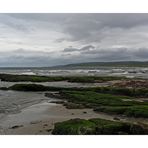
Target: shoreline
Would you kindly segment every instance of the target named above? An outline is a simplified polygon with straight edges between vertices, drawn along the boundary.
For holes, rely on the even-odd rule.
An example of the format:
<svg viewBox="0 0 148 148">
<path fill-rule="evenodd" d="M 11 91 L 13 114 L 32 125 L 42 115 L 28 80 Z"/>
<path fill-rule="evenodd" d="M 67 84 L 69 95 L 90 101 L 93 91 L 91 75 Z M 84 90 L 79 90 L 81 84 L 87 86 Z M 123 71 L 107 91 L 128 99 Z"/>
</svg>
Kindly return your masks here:
<svg viewBox="0 0 148 148">
<path fill-rule="evenodd" d="M 53 90 L 47 91 L 43 90 L 37 82 L 29 82 L 25 85 L 26 82 L 7 82 L 3 81 L 0 85 L 8 85 L 17 83 L 18 89 L 21 86 L 23 86 L 21 90 L 17 91 L 15 89 L 5 91 L 6 90 L 0 90 L 1 100 L 0 99 L 1 104 L 0 125 L 0 134 L 3 135 L 51 135 L 55 123 L 77 118 L 84 119 L 88 119 L 97 118 L 109 120 L 126 122 L 135 123 L 143 125 L 144 124 L 148 125 L 148 118 L 136 118 L 136 116 L 132 117 L 127 117 L 126 114 L 120 115 L 122 114 L 115 114 L 113 115 L 108 112 L 98 112 L 102 110 L 94 111 L 94 107 L 87 102 L 88 96 L 89 94 L 92 98 L 92 102 L 96 103 L 96 106 L 103 102 L 97 102 L 93 101 L 99 97 L 98 101 L 102 96 L 98 93 L 97 95 L 93 91 L 88 93 L 85 89 L 81 92 L 83 97 L 82 98 L 78 92 L 78 101 L 80 99 L 89 104 L 84 106 L 74 107 L 70 107 L 69 108 L 70 104 L 66 109 L 65 104 L 59 104 L 60 101 L 63 102 L 64 96 L 61 95 L 62 99 L 56 95 L 50 94 L 53 92 L 61 92 L 58 90 Z M 76 83 L 64 81 L 56 82 L 41 82 L 45 88 L 46 85 L 55 86 L 65 86 L 61 89 L 68 88 L 70 89 L 74 85 L 76 89 L 83 85 L 84 89 L 86 85 L 89 88 L 87 83 Z M 104 99 L 108 98 L 113 99 L 115 98 L 114 104 L 121 105 L 116 100 L 118 96 L 123 95 L 119 101 L 120 102 L 124 101 L 128 101 L 129 98 L 124 100 L 124 93 L 119 94 L 113 89 L 111 90 L 116 92 L 115 94 L 110 92 L 107 96 L 105 91 L 100 91 L 101 95 L 103 95 Z M 112 87 L 116 84 L 124 83 L 130 84 L 127 80 L 118 80 L 114 80 L 101 83 L 88 83 L 92 87 L 90 90 L 96 85 L 101 85 L 97 87 L 109 86 L 113 86 Z M 141 97 L 140 101 L 144 102 L 146 99 Z M 104 105 L 108 105 L 112 104 L 106 101 Z M 34 84 L 33 87 L 28 84 Z M 138 80 L 138 84 L 142 84 L 140 82 Z M 137 98 L 137 102 L 140 100 Z M 75 103 L 79 104 L 79 101 Z M 90 107 L 89 109 L 85 107 Z M 99 92 L 99 88 L 98 91 Z"/>
<path fill-rule="evenodd" d="M 0 134 L 3 135 L 51 135 L 51 133 L 53 129 L 56 122 L 60 122 L 65 121 L 70 119 L 79 118 L 83 119 L 98 118 L 110 120 L 115 120 L 113 119 L 118 118 L 122 121 L 125 122 L 129 121 L 131 122 L 135 122 L 134 118 L 130 118 L 122 117 L 115 115 L 110 115 L 103 113 L 97 113 L 95 112 L 91 109 L 69 109 L 65 108 L 62 104 L 58 104 L 45 102 L 41 103 L 30 106 L 22 110 L 20 113 L 8 115 L 2 119 L 4 120 L 0 122 Z M 144 119 L 142 121 L 148 123 L 148 120 Z M 143 119 L 139 119 L 140 122 Z"/>
<path fill-rule="evenodd" d="M 116 116 L 109 115 L 102 113 L 100 114 L 96 113 L 91 109 L 69 109 L 65 108 L 62 104 L 57 104 L 44 102 L 39 104 L 33 105 L 22 110 L 20 113 L 8 115 L 2 119 L 4 120 L 2 121 L 0 121 L 0 134 L 5 135 L 3 134 L 10 135 L 37 135 L 46 135 L 51 134 L 51 129 L 55 128 L 54 127 L 54 123 L 59 122 L 65 121 L 70 119 L 79 118 L 85 119 L 96 118 L 100 118 L 112 120 Z"/>
</svg>

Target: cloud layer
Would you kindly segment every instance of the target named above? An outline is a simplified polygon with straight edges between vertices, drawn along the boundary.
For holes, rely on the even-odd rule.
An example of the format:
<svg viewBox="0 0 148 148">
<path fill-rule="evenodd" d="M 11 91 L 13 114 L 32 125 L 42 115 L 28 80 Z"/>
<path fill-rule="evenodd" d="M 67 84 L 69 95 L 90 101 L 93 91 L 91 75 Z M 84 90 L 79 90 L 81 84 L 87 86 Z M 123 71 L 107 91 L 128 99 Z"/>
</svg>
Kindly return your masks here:
<svg viewBox="0 0 148 148">
<path fill-rule="evenodd" d="M 100 61 L 107 61 L 130 60 L 147 60 L 148 54 L 148 14 L 54 14 L 0 14 L 0 66 L 51 66 L 61 64 L 75 63 L 79 62 Z"/>
</svg>

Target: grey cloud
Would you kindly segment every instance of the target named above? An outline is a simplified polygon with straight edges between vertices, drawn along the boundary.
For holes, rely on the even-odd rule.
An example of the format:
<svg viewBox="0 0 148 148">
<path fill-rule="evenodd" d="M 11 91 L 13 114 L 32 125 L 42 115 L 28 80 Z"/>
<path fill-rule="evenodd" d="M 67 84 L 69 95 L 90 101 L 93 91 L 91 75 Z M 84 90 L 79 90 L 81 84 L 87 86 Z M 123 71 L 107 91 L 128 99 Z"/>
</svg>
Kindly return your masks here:
<svg viewBox="0 0 148 148">
<path fill-rule="evenodd" d="M 38 14 L 6 14 L 12 18 L 14 18 L 20 20 L 24 20 L 29 21 L 31 20 L 44 22 L 48 23 L 52 23 L 63 27 L 60 29 L 65 33 L 70 35 L 71 36 L 70 40 L 76 41 L 81 40 L 88 40 L 92 38 L 93 37 L 93 33 L 98 34 L 102 37 L 102 30 L 107 27 L 108 28 L 121 28 L 126 29 L 141 25 L 148 25 L 148 14 L 141 14 L 133 13 L 135 14 L 126 13 L 128 14 L 114 13 L 105 13 L 83 14 L 76 14 L 54 13 L 50 14 L 50 13 L 41 14 L 37 13 Z M 61 41 L 65 39 L 60 39 L 56 41 Z M 21 29 L 22 26 L 16 26 Z"/>
<path fill-rule="evenodd" d="M 65 52 L 70 52 L 79 51 L 79 49 L 77 48 L 70 47 L 66 48 L 62 51 Z"/>
<path fill-rule="evenodd" d="M 31 27 L 28 26 L 25 20 L 24 22 L 22 19 L 17 19 L 6 14 L 0 14 L 0 23 L 5 25 L 11 28 L 15 28 L 13 29 L 25 32 L 29 32 L 31 29 L 32 31 Z"/>
<path fill-rule="evenodd" d="M 51 55 L 45 52 L 46 53 L 40 52 L 34 52 L 34 51 L 27 53 L 28 50 L 22 49 L 18 49 L 14 51 L 16 52 L 11 53 L 8 55 L 4 54 L 0 54 L 0 62 L 1 60 L 0 66 L 8 65 L 8 64 L 12 66 L 50 66 L 62 64 L 66 64 L 78 62 L 83 62 L 110 61 L 132 60 L 134 60 L 135 57 L 139 59 L 141 58 L 144 59 L 148 57 L 144 56 L 143 57 L 144 54 L 147 55 L 148 55 L 147 49 L 144 49 L 144 51 L 146 52 L 142 55 L 141 56 L 141 50 L 143 50 L 143 49 L 139 49 L 136 51 L 132 51 L 128 49 L 124 48 L 120 48 L 116 49 L 110 49 L 106 50 L 102 49 L 98 50 L 94 49 L 94 52 L 85 52 L 81 53 L 80 51 L 80 55 L 76 55 L 75 57 L 72 53 L 74 52 L 66 52 L 69 54 L 58 56 L 60 57 L 54 57 Z"/>
<path fill-rule="evenodd" d="M 131 52 L 127 50 L 129 49 L 123 48 L 120 48 L 116 49 L 107 49 L 109 50 L 105 49 L 96 49 L 91 51 L 87 51 L 82 54 L 85 55 L 83 54 L 87 55 L 85 56 L 92 57 L 92 60 L 97 61 L 111 61 L 130 60 L 133 58 L 133 54 L 129 53 Z"/>
<path fill-rule="evenodd" d="M 7 15 L 15 18 L 27 20 L 37 20 L 49 22 L 55 22 L 71 24 L 76 23 L 76 22 L 82 24 L 86 23 L 87 28 L 92 28 L 96 29 L 99 27 L 95 26 L 99 24 L 99 23 L 113 27 L 121 27 L 126 28 L 124 27 L 129 27 L 146 24 L 148 23 L 148 14 L 146 13 L 107 13 L 91 13 L 93 14 L 85 13 L 34 13 L 36 14 L 32 13 L 7 13 Z M 85 27 L 84 25 L 83 27 Z M 94 26 L 91 26 L 92 25 Z"/>
<path fill-rule="evenodd" d="M 90 49 L 94 49 L 95 47 L 92 45 L 88 45 L 86 46 L 85 46 L 81 48 L 74 48 L 70 46 L 70 47 L 64 49 L 63 52 L 71 52 L 80 51 L 81 52 L 86 51 L 90 51 Z"/>
<path fill-rule="evenodd" d="M 132 53 L 129 49 L 125 48 L 120 48 L 100 49 L 92 48 L 94 49 L 81 51 L 80 50 L 79 48 L 79 52 L 81 54 L 75 55 L 73 55 L 73 52 L 67 52 L 71 54 L 72 55 L 69 55 L 71 59 L 71 63 L 74 58 L 78 63 L 78 61 L 85 62 L 89 62 L 87 61 L 91 62 L 108 61 L 129 60 L 133 60 L 135 56 L 134 54 L 136 53 Z"/>
<path fill-rule="evenodd" d="M 87 45 L 89 46 L 85 46 L 80 49 L 82 51 L 90 51 L 88 50 L 93 49 L 96 48 L 92 45 Z"/>
<path fill-rule="evenodd" d="M 49 53 L 31 51 L 33 52 L 27 52 L 27 50 L 23 49 L 18 49 L 13 52 L 10 52 L 9 54 L 6 52 L 0 53 L 0 67 L 6 67 L 4 66 L 8 67 L 7 66 L 11 67 L 15 66 L 14 67 L 18 66 L 16 67 L 27 67 L 25 66 L 29 67 L 48 66 L 58 65 L 60 61 L 64 60 L 63 59 L 57 58 L 49 54 Z"/>
<path fill-rule="evenodd" d="M 135 56 L 139 58 L 147 59 L 148 61 L 148 48 L 142 48 L 138 49 L 135 53 Z"/>
<path fill-rule="evenodd" d="M 96 49 L 89 51 L 85 51 L 81 54 L 79 55 L 83 60 L 88 59 L 91 61 L 119 61 L 123 60 L 124 61 L 129 60 L 127 61 L 134 60 L 148 60 L 148 48 L 139 48 L 135 50 L 134 49 L 122 48 L 111 48 L 109 49 Z"/>
<path fill-rule="evenodd" d="M 70 39 L 75 41 L 78 40 L 87 40 L 85 41 L 91 40 L 94 36 L 94 40 L 95 40 L 94 33 L 95 35 L 97 34 L 96 38 L 98 38 L 100 35 L 101 37 L 103 36 L 102 31 L 106 28 L 119 28 L 128 29 L 141 25 L 148 25 L 148 15 L 146 14 L 81 14 L 77 15 L 73 15 L 72 17 L 65 19 L 68 20 L 64 23 L 65 25 L 65 33 L 69 33 L 70 34 L 72 38 Z"/>
<path fill-rule="evenodd" d="M 0 66 L 5 65 L 38 65 L 45 65 L 64 64 L 74 62 L 104 61 L 125 60 L 147 60 L 148 54 L 148 14 L 91 14 L 29 14 L 23 14 L 0 14 L 0 62 Z"/>
<path fill-rule="evenodd" d="M 99 49 L 88 50 L 83 52 L 83 54 L 89 54 L 87 55 L 91 54 L 89 55 L 94 54 L 107 54 L 114 53 L 112 54 L 118 53 L 122 54 L 123 53 L 128 53 L 129 52 L 127 48 L 107 48 L 109 49 L 97 48 Z"/>
</svg>

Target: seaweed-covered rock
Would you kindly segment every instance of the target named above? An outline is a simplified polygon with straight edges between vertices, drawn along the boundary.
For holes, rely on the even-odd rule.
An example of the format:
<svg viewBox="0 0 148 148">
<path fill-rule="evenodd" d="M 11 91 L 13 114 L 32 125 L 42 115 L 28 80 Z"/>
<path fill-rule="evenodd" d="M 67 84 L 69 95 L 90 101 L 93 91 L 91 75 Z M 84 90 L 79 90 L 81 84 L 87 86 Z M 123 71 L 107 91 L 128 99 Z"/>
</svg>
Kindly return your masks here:
<svg viewBox="0 0 148 148">
<path fill-rule="evenodd" d="M 120 135 L 126 135 L 130 134 L 128 135 L 148 134 L 148 129 L 136 124 L 126 123 L 118 121 L 113 121 L 101 119 L 92 119 L 88 120 L 82 119 L 72 119 L 70 120 L 58 123 L 55 124 L 55 127 L 53 131 L 52 130 L 52 134 L 59 135 Z"/>
<path fill-rule="evenodd" d="M 55 126 L 54 131 L 53 129 L 52 134 L 59 135 L 84 135 L 82 134 L 86 135 L 84 134 L 88 135 L 93 134 L 95 131 L 95 123 L 92 122 L 87 120 L 79 119 L 70 119 L 72 120 L 62 122 L 60 123 L 56 123 Z"/>
<path fill-rule="evenodd" d="M 85 106 L 81 104 L 78 104 L 70 102 L 66 102 L 63 104 L 66 108 L 71 109 L 81 109 L 85 108 Z"/>
</svg>

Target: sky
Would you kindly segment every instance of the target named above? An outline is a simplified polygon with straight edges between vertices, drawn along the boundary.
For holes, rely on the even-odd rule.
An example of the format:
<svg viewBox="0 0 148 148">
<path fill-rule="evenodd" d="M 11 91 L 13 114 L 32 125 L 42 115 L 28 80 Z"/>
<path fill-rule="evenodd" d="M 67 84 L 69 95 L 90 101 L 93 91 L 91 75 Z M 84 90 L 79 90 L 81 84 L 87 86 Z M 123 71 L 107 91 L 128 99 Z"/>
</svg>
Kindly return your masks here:
<svg viewBox="0 0 148 148">
<path fill-rule="evenodd" d="M 0 16 L 0 67 L 27 67 L 33 66 L 33 67 L 61 65 L 73 63 L 91 62 L 110 61 L 132 61 L 136 60 L 143 61 L 148 61 L 148 14 L 127 14 L 129 13 L 123 14 L 105 14 L 97 13 L 99 14 L 90 13 L 80 14 L 76 13 L 72 14 L 68 13 L 63 14 L 61 13 L 17 13 L 5 14 L 1 13 Z"/>
</svg>

